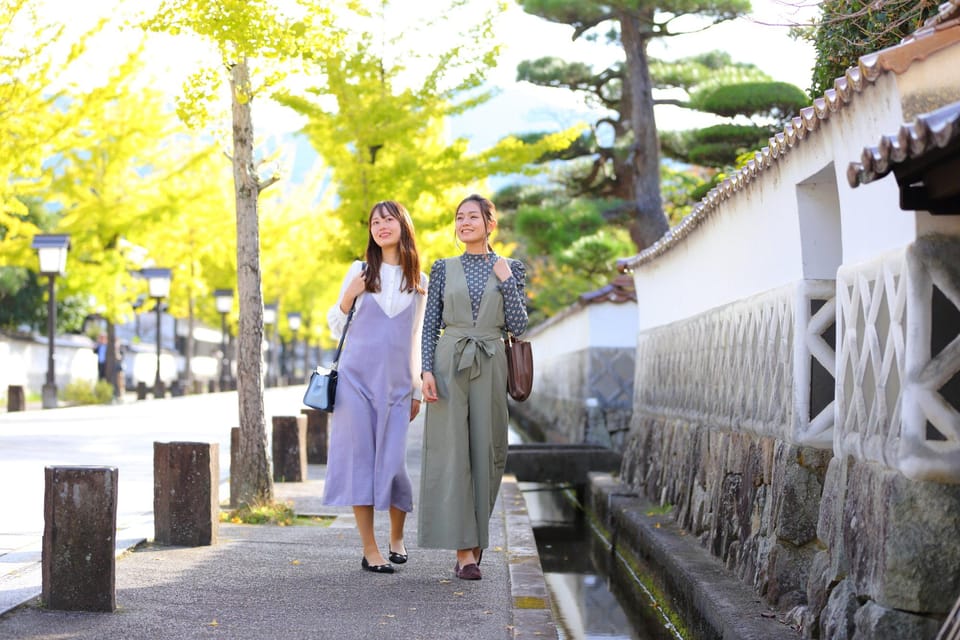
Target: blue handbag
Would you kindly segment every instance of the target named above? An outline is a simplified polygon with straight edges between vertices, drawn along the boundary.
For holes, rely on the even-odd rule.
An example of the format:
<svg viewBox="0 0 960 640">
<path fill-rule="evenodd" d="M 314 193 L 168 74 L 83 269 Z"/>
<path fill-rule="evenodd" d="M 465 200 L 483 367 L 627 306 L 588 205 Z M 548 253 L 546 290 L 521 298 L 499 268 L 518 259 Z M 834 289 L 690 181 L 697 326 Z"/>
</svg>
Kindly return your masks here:
<svg viewBox="0 0 960 640">
<path fill-rule="evenodd" d="M 318 370 L 313 370 L 303 398 L 303 404 L 309 407 L 330 413 L 334 411 L 336 391 L 338 376 L 337 368 L 345 337 L 354 313 L 356 302 L 355 298 L 343 329 L 333 363 L 328 373 L 322 373 Z"/>
<path fill-rule="evenodd" d="M 314 370 L 309 381 L 303 400 L 303 404 L 309 407 L 330 413 L 332 413 L 334 409 L 337 380 L 338 375 L 335 369 L 327 373 L 323 374 L 316 370 Z"/>
</svg>

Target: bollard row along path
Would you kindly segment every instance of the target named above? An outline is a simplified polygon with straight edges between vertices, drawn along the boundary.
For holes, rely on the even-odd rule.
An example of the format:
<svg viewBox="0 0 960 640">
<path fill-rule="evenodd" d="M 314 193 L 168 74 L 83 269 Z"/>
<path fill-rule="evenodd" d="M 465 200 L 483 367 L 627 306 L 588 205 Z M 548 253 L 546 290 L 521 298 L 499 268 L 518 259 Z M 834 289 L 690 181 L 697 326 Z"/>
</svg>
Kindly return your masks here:
<svg viewBox="0 0 960 640">
<path fill-rule="evenodd" d="M 491 525 L 491 548 L 484 554 L 481 581 L 461 581 L 453 575 L 454 553 L 416 547 L 416 515 L 408 518 L 405 540 L 410 559 L 390 576 L 360 570 L 360 544 L 350 509 L 321 506 L 323 464 L 305 464 L 305 480 L 286 481 L 294 473 L 288 467 L 274 486 L 277 499 L 291 501 L 298 514 L 326 515 L 330 526 L 302 525 L 287 527 L 217 523 L 218 506 L 228 494 L 230 436 L 237 422 L 236 393 L 219 393 L 160 400 L 133 401 L 120 405 L 0 414 L 0 481 L 7 490 L 0 494 L 0 607 L 0 638 L 364 638 L 557 638 L 557 633 L 523 499 L 512 479 L 506 477 Z M 300 415 L 302 388 L 291 387 L 266 390 L 267 422 L 273 456 L 315 460 L 326 450 L 311 433 L 310 416 Z M 86 541 L 104 557 L 75 558 L 69 573 L 51 562 L 68 524 L 51 521 L 44 515 L 44 485 L 73 487 L 47 503 L 47 511 L 69 513 L 71 500 L 80 500 L 102 519 L 70 525 L 94 529 L 112 515 L 115 534 L 104 553 L 102 541 Z M 413 422 L 407 454 L 412 480 L 418 484 L 422 418 Z M 385 547 L 389 529 L 386 514 L 376 514 L 377 538 Z M 78 593 L 75 575 L 87 563 L 94 569 Z M 59 608 L 52 598 L 92 600 Z M 295 432 L 273 440 L 278 423 Z M 110 570 L 110 546 L 118 554 Z M 276 449 L 282 439 L 287 455 Z M 155 495 L 156 486 L 169 488 Z"/>
</svg>

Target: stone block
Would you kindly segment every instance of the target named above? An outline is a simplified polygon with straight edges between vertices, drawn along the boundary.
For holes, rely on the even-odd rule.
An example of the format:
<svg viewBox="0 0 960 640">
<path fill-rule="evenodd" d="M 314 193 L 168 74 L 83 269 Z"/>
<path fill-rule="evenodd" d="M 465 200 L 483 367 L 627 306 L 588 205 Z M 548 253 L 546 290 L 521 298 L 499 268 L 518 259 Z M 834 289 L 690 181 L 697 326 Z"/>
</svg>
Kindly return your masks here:
<svg viewBox="0 0 960 640">
<path fill-rule="evenodd" d="M 155 540 L 161 544 L 184 546 L 202 546 L 216 544 L 219 524 L 219 445 L 215 443 L 181 442 L 160 443 L 154 441 L 154 506 Z"/>
<path fill-rule="evenodd" d="M 867 639 L 892 639 L 933 640 L 938 637 L 938 631 L 940 627 L 940 621 L 934 618 L 913 614 L 908 612 L 885 608 L 868 601 L 855 613 L 855 637 Z"/>
<path fill-rule="evenodd" d="M 24 389 L 22 385 L 8 385 L 7 394 L 7 412 L 15 412 L 24 411 L 26 408 Z"/>
<path fill-rule="evenodd" d="M 310 464 L 326 464 L 327 458 L 329 414 L 322 411 L 310 408 L 300 410 L 302 414 L 306 415 L 307 419 L 307 462 Z"/>
<path fill-rule="evenodd" d="M 272 416 L 272 442 L 273 478 L 275 482 L 301 482 L 306 479 L 307 465 L 307 445 L 306 441 L 307 421 L 307 416 L 302 415 L 296 416 Z"/>
<path fill-rule="evenodd" d="M 42 598 L 47 608 L 61 610 L 112 612 L 116 610 L 115 584 L 115 554 L 118 472 L 115 467 L 75 466 L 47 466 L 45 470 L 44 529 L 42 548 Z"/>
</svg>

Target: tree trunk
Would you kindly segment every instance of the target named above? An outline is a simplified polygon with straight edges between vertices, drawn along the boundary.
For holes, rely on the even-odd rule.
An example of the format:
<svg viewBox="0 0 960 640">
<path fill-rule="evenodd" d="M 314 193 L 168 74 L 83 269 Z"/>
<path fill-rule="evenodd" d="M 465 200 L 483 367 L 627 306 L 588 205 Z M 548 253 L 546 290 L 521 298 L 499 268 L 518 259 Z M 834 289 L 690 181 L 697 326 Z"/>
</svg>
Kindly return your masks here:
<svg viewBox="0 0 960 640">
<path fill-rule="evenodd" d="M 624 10 L 619 16 L 622 42 L 626 55 L 625 94 L 630 93 L 630 127 L 634 134 L 634 143 L 631 155 L 636 209 L 635 219 L 630 232 L 633 240 L 640 251 L 651 245 L 670 228 L 663 213 L 660 188 L 659 146 L 653 106 L 652 87 L 646 50 L 647 39 L 641 32 L 640 19 L 636 13 Z"/>
<path fill-rule="evenodd" d="M 263 306 L 259 255 L 258 198 L 260 187 L 253 163 L 253 129 L 250 105 L 251 93 L 247 63 L 245 59 L 232 66 L 231 77 L 233 132 L 233 160 L 237 221 L 237 285 L 239 301 L 239 326 L 237 340 L 237 365 L 240 443 L 237 469 L 231 468 L 231 474 L 237 478 L 235 485 L 239 494 L 232 500 L 238 505 L 273 501 L 273 484 L 269 468 L 263 393 L 262 343 L 263 339 Z"/>
</svg>

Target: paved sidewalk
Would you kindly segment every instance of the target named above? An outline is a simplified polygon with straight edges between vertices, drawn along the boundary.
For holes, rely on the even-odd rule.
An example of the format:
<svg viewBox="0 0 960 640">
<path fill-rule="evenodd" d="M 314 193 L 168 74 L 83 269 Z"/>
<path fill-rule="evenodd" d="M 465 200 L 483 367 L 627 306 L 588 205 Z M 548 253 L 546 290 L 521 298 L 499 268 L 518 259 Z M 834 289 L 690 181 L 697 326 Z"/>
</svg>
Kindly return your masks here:
<svg viewBox="0 0 960 640">
<path fill-rule="evenodd" d="M 377 638 L 434 640 L 448 638 L 557 638 L 557 634 L 523 498 L 511 478 L 505 480 L 491 526 L 491 547 L 482 558 L 483 581 L 461 581 L 453 575 L 454 554 L 450 551 L 423 550 L 416 547 L 416 515 L 412 514 L 406 526 L 406 546 L 411 559 L 392 575 L 373 574 L 360 569 L 360 545 L 350 509 L 321 506 L 323 466 L 311 464 L 306 483 L 275 483 L 276 498 L 293 501 L 296 512 L 336 516 L 331 526 L 221 525 L 218 545 L 192 548 L 152 545 L 152 514 L 131 507 L 119 531 L 115 613 L 51 612 L 38 604 L 39 582 L 28 579 L 35 572 L 40 577 L 35 522 L 17 534 L 6 497 L 0 499 L 0 599 L 30 601 L 0 616 L 0 638 L 46 639 L 161 638 Z M 277 416 L 299 413 L 298 388 L 284 392 L 270 389 L 268 406 Z M 407 464 L 414 481 L 418 482 L 422 418 L 412 423 Z M 3 436 L 10 424 L 0 416 L 0 467 L 6 467 L 2 452 L 21 439 Z M 154 414 L 169 409 L 181 399 L 143 401 Z M 376 513 L 377 536 L 385 546 L 389 527 L 386 514 Z M 223 397 L 236 394 L 210 394 L 207 401 L 222 409 Z M 229 465 L 229 450 L 221 445 L 221 468 Z M 124 490 L 125 467 L 120 465 L 121 495 Z M 61 421 L 83 420 L 64 412 Z M 226 485 L 221 486 L 221 503 L 226 499 Z M 0 469 L 0 483 L 10 480 Z M 47 416 L 68 410 L 44 411 Z M 210 441 L 206 438 L 177 438 Z"/>
</svg>

